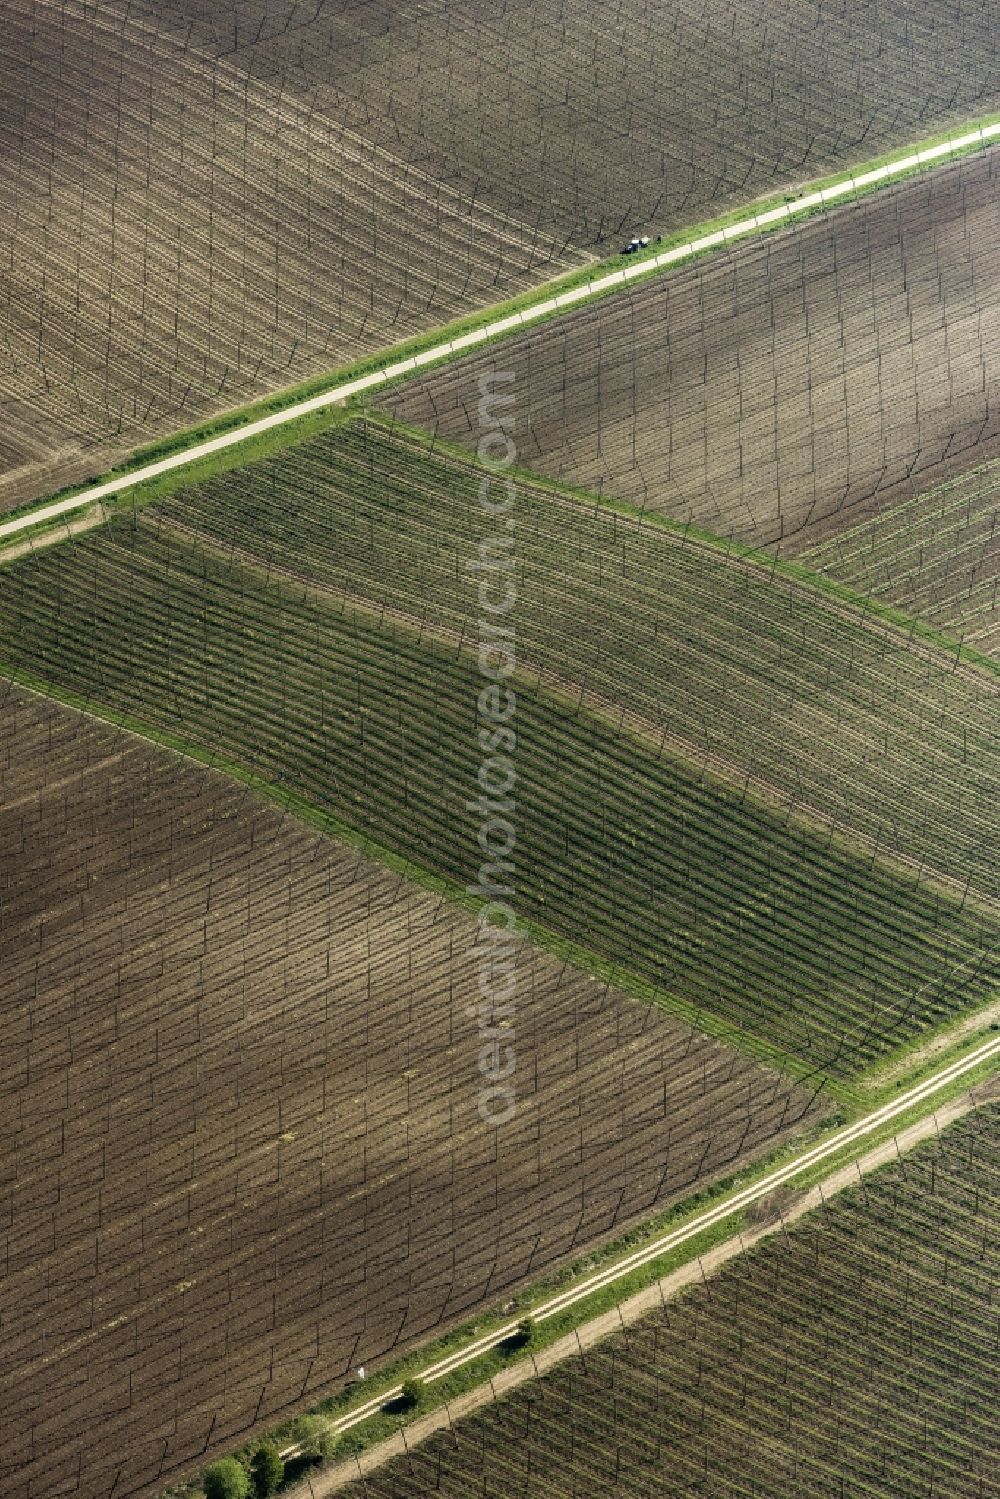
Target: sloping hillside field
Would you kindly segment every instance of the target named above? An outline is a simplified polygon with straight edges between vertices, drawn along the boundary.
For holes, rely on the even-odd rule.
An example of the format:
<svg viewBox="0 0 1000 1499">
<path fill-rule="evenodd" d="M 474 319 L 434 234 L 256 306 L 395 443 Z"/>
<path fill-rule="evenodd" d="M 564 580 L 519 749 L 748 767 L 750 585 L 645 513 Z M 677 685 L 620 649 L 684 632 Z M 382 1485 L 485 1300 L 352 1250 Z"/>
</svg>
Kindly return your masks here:
<svg viewBox="0 0 1000 1499">
<path fill-rule="evenodd" d="M 1000 750 L 996 737 L 1000 679 L 866 612 L 862 601 L 824 591 L 809 573 L 778 569 L 685 527 L 665 527 L 526 482 L 519 486 L 516 507 L 517 638 L 522 661 L 547 684 L 618 723 L 624 710 L 632 729 L 701 775 L 710 770 L 743 793 L 748 778 L 760 797 L 827 832 L 833 824 L 863 849 L 890 853 L 993 898 L 1000 894 L 995 856 Z M 325 586 L 329 603 L 368 605 L 399 625 L 424 626 L 432 638 L 475 639 L 479 580 L 466 566 L 478 557 L 484 522 L 478 502 L 482 473 L 460 453 L 430 452 L 420 436 L 361 422 L 322 436 L 249 470 L 182 491 L 152 511 L 162 534 L 248 566 L 262 558 L 273 578 Z"/>
<path fill-rule="evenodd" d="M 520 518 L 524 579 L 518 690 L 518 888 L 524 916 L 583 954 L 607 957 L 686 1016 L 706 1015 L 804 1069 L 847 1077 L 894 1046 L 984 997 L 1000 976 L 1000 918 L 996 902 L 997 680 L 958 668 L 954 656 L 719 549 L 529 492 Z M 467 615 L 474 588 L 455 598 L 462 565 L 461 485 L 471 511 L 480 474 L 362 428 L 332 433 L 277 460 L 113 518 L 108 526 L 0 572 L 0 657 L 30 677 L 111 714 L 124 714 L 300 794 L 344 827 L 462 891 L 479 867 L 475 820 L 463 829 L 461 810 L 477 786 L 476 702 L 482 684 Z M 644 603 L 633 610 L 629 574 L 642 581 Z"/>
<path fill-rule="evenodd" d="M 135 445 L 298 381 L 526 287 L 594 253 L 616 251 L 631 233 L 675 228 L 1000 110 L 997 28 L 990 0 L 947 0 L 945 21 L 904 0 L 786 6 L 717 0 L 511 0 L 497 8 L 472 0 L 360 0 L 2 0 L 4 84 L 0 128 L 0 511 L 106 470 Z"/>
<path fill-rule="evenodd" d="M 0 0 L 0 1499 L 681 1499 L 1000 1499 L 996 1427 L 1000 1006 L 1000 15 L 987 0 Z"/>
<path fill-rule="evenodd" d="M 1000 1368 L 996 1344 L 995 1286 L 1000 1267 L 1000 1106 L 993 1104 L 954 1125 L 936 1141 L 750 1253 L 678 1303 L 526 1386 L 484 1413 L 465 1419 L 356 1485 L 337 1488 L 345 1499 L 422 1499 L 427 1494 L 505 1499 L 575 1499 L 579 1496 L 772 1495 L 787 1499 L 819 1499 L 843 1492 L 887 1499 L 934 1494 L 969 1499 L 992 1493 L 1000 1463 L 994 1404 Z"/>
<path fill-rule="evenodd" d="M 228 779 L 16 688 L 6 693 L 0 718 L 0 1115 L 4 1148 L 0 1161 L 0 1398 L 4 1412 L 0 1489 L 6 1499 L 146 1492 L 336 1387 L 359 1365 L 402 1350 L 500 1298 L 514 1286 L 777 1143 L 806 1120 L 811 1095 L 684 1025 L 527 946 L 520 952 L 517 1021 L 519 1113 L 498 1137 L 477 1115 L 477 1070 L 475 922 L 452 905 L 272 809 Z"/>
<path fill-rule="evenodd" d="M 339 117 L 318 112 L 288 92 L 260 87 L 192 45 L 188 31 L 164 26 L 163 6 L 143 19 L 134 7 L 107 0 L 2 0 L 4 89 L 0 118 L 0 511 L 104 470 L 136 444 L 295 382 L 529 285 L 581 259 L 488 204 L 472 202 L 393 152 L 377 149 Z"/>
<path fill-rule="evenodd" d="M 460 442 L 469 442 L 477 375 L 497 361 L 517 378 L 520 462 L 549 476 L 759 545 L 780 544 L 786 553 L 816 543 L 1000 451 L 1000 311 L 994 291 L 1000 277 L 1000 153 L 994 150 L 809 221 L 800 228 L 717 254 L 521 334 L 502 348 L 447 365 L 388 395 L 385 403 L 403 419 Z"/>
<path fill-rule="evenodd" d="M 675 227 L 788 184 L 866 159 L 1000 107 L 1000 58 L 994 13 L 988 0 L 948 0 L 931 8 L 901 0 L 799 1 L 793 6 L 755 0 L 581 0 L 428 0 L 417 7 L 392 0 L 289 0 L 279 8 L 267 0 L 146 0 L 145 7 L 188 27 L 197 46 L 252 77 L 350 121 L 397 156 L 405 146 L 424 169 L 561 240 L 606 241 L 638 227 Z"/>
<path fill-rule="evenodd" d="M 1000 609 L 997 596 L 1000 577 L 1000 459 L 973 467 L 949 481 L 930 488 L 804 551 L 803 559 L 811 567 L 845 582 L 857 591 L 898 605 L 990 655 L 1000 655 Z"/>
</svg>

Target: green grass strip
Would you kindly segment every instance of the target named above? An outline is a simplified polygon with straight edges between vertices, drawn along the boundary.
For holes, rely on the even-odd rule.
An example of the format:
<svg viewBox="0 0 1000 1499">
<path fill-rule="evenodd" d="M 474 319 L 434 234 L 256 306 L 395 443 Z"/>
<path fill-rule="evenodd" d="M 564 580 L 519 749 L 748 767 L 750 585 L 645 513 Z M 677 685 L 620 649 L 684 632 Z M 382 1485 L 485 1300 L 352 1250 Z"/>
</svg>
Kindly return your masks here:
<svg viewBox="0 0 1000 1499">
<path fill-rule="evenodd" d="M 221 435 L 397 363 L 421 355 L 441 345 L 596 282 L 626 266 L 650 265 L 649 274 L 667 274 L 726 245 L 711 245 L 659 268 L 652 265 L 657 256 L 722 232 L 746 221 L 787 207 L 789 213 L 755 228 L 754 235 L 768 234 L 826 212 L 828 205 L 808 201 L 825 191 L 972 134 L 1000 126 L 1000 115 L 990 115 L 876 158 L 810 182 L 797 191 L 776 193 L 664 236 L 633 256 L 613 255 L 545 281 L 519 295 L 465 315 L 265 397 L 173 433 L 134 451 L 124 464 L 3 515 L 0 524 L 28 516 L 43 505 L 51 505 Z M 987 143 L 976 140 L 955 151 L 881 178 L 835 200 L 835 205 L 853 203 L 921 173 L 988 149 Z M 564 315 L 606 295 L 614 295 L 632 285 L 633 281 L 618 283 L 535 319 L 532 327 Z M 423 370 L 463 357 L 464 351 L 443 350 L 439 359 L 426 363 Z M 489 337 L 492 344 L 523 331 L 517 325 Z M 383 384 L 381 390 L 413 376 L 406 374 Z M 288 432 L 282 445 L 302 439 L 292 431 Z"/>
<path fill-rule="evenodd" d="M 783 559 L 766 550 L 722 536 L 703 527 L 651 510 L 641 510 L 632 503 L 548 477 L 521 465 L 505 469 L 505 475 L 537 491 L 578 504 L 592 512 L 613 513 L 642 526 L 654 526 L 678 537 L 696 540 L 724 554 L 823 593 L 861 614 L 863 619 L 869 617 L 927 643 L 961 663 L 1000 679 L 1000 661 L 892 604 L 860 592 L 844 582 L 796 560 Z M 438 451 L 468 466 L 476 463 L 475 453 L 469 448 L 417 426 L 408 424 L 378 409 L 365 408 L 365 419 L 389 432 L 402 433 L 432 452 Z"/>
<path fill-rule="evenodd" d="M 7 680 L 230 777 L 302 821 L 476 917 L 485 903 L 457 881 L 444 876 L 384 845 L 282 782 L 265 777 L 227 754 L 206 747 L 178 733 L 117 710 L 102 701 L 50 681 L 7 662 L 0 662 L 0 672 Z M 534 946 L 645 1003 L 650 1003 L 735 1050 L 814 1089 L 823 1089 L 831 1098 L 846 1105 L 856 1103 L 856 1089 L 760 1035 L 756 1035 L 660 986 L 577 942 L 566 939 L 535 920 L 519 917 L 518 928 Z"/>
<path fill-rule="evenodd" d="M 388 1395 L 404 1380 L 521 1317 L 600 1270 L 687 1223 L 726 1197 L 753 1185 L 826 1138 L 847 1121 L 842 1110 L 835 1119 L 825 1118 L 751 1165 L 711 1185 L 516 1293 L 505 1311 L 494 1309 L 380 1369 L 362 1385 L 353 1384 L 311 1408 L 311 1413 L 339 1421 L 380 1395 Z M 740 1232 L 748 1222 L 745 1210 L 739 1209 L 675 1248 L 641 1266 L 535 1326 L 529 1350 L 537 1354 L 583 1324 L 594 1319 Z M 498 1346 L 427 1386 L 427 1398 L 419 1410 L 407 1414 L 380 1410 L 345 1433 L 337 1445 L 336 1459 L 360 1454 L 421 1417 L 494 1378 L 523 1352 Z M 796 1193 L 821 1183 L 997 1073 L 998 1063 L 993 1057 L 942 1087 L 929 1103 L 925 1100 L 796 1176 L 789 1189 Z M 279 1425 L 269 1438 L 285 1448 L 296 1440 L 296 1418 Z M 197 1480 L 171 1488 L 162 1499 L 192 1495 L 201 1491 Z M 968 1040 L 960 1052 L 971 1052 L 982 1037 Z M 940 1060 L 925 1075 L 930 1076 L 944 1065 Z M 864 1112 L 872 1112 L 878 1104 L 871 1100 Z M 249 1454 L 262 1438 L 242 1450 Z"/>
</svg>

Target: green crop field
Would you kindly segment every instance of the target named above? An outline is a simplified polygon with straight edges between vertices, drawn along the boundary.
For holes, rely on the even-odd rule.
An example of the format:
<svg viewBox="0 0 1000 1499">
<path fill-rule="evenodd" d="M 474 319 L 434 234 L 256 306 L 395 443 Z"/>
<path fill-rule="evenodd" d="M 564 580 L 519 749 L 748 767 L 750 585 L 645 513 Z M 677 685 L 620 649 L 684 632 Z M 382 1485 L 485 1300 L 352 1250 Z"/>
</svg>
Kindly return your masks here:
<svg viewBox="0 0 1000 1499">
<path fill-rule="evenodd" d="M 1000 1020 L 1000 0 L 137 0 L 0 0 L 0 1499 L 323 1499 L 360 1479 L 368 1498 L 559 1499 L 1000 1499 L 996 1307 Z M 745 1232 L 866 1152 L 910 1149 L 976 1101 L 977 1116 L 633 1333 L 599 1347 L 608 1327 L 644 1317 L 668 1267 L 689 1285 Z M 528 1377 L 529 1357 L 561 1371 L 439 1440 L 427 1430 Z"/>
<path fill-rule="evenodd" d="M 765 796 L 826 828 L 832 822 L 877 848 L 1000 896 L 996 855 L 1000 769 L 996 681 L 981 673 L 955 671 L 955 660 L 794 579 L 746 561 L 685 531 L 632 520 L 542 488 L 522 485 L 516 507 L 517 629 L 520 656 L 537 672 L 588 700 L 634 716 L 697 772 L 713 767 L 742 790 L 749 772 Z M 376 426 L 357 425 L 326 434 L 252 470 L 176 494 L 161 513 L 227 549 L 247 544 L 269 563 L 458 634 L 476 631 L 478 579 L 466 571 L 485 529 L 477 498 L 482 473 L 468 462 Z"/>
<path fill-rule="evenodd" d="M 975 714 L 977 697 L 941 665 L 780 586 L 721 555 L 562 507 L 540 492 L 523 514 L 526 638 L 552 643 L 541 665 L 611 689 L 637 658 L 638 681 L 600 711 L 527 665 L 518 680 L 517 883 L 521 914 L 555 939 L 620 967 L 686 1013 L 714 1017 L 803 1066 L 843 1077 L 988 995 L 1000 976 L 1000 923 L 988 908 L 842 843 L 776 803 L 708 774 L 665 742 L 666 703 L 686 697 L 683 678 L 654 693 L 650 662 L 670 653 L 687 610 L 691 672 L 701 654 L 703 675 L 732 716 L 769 718 L 766 698 L 736 692 L 742 676 L 723 657 L 739 643 L 745 670 L 755 651 L 752 622 L 760 615 L 759 652 L 775 654 L 790 629 L 782 691 L 808 724 L 810 694 L 844 668 L 843 697 L 876 714 L 877 667 L 898 684 L 893 713 L 915 736 L 924 722 L 930 789 L 947 778 L 933 760 L 946 754 L 950 724 L 936 742 L 931 729 L 943 710 L 928 694 L 940 687 L 946 711 Z M 5 568 L 0 578 L 0 656 L 18 671 L 109 712 L 126 715 L 294 792 L 343 826 L 460 890 L 475 880 L 481 857 L 468 801 L 477 795 L 477 662 L 461 644 L 462 612 L 441 579 L 461 572 L 461 527 L 446 502 L 463 503 L 453 467 L 432 464 L 418 445 L 385 445 L 378 431 L 334 435 L 282 460 L 118 516 L 104 529 Z M 551 586 L 552 558 L 562 567 L 580 621 L 597 578 L 630 573 L 629 549 L 655 543 L 664 554 L 644 574 L 661 580 L 641 618 L 612 591 L 604 619 L 576 632 Z M 447 542 L 409 546 L 405 517 L 418 501 Z M 624 708 L 657 714 L 655 732 L 623 720 Z M 622 640 L 602 661 L 598 643 L 614 618 Z M 664 641 L 650 652 L 649 629 L 662 598 Z M 384 460 L 366 497 L 358 468 Z M 816 650 L 792 651 L 801 631 L 815 629 Z M 685 591 L 672 618 L 666 602 L 684 578 Z M 828 747 L 817 729 L 810 752 L 820 761 Z M 371 540 L 394 533 L 385 555 Z M 356 560 L 369 547 L 368 572 Z"/>
</svg>

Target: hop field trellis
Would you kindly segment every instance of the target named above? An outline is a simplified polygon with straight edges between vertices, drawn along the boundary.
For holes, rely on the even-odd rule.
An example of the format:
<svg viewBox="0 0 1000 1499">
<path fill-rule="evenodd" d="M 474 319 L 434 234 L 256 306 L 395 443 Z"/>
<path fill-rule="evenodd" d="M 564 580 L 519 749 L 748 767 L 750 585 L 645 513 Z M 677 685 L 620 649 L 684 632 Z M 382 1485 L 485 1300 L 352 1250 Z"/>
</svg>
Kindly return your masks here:
<svg viewBox="0 0 1000 1499">
<path fill-rule="evenodd" d="M 402 419 L 459 442 L 475 441 L 475 411 L 469 400 L 478 376 L 499 361 L 516 375 L 520 397 L 519 453 L 523 464 L 557 479 L 750 542 L 796 553 L 1000 451 L 1000 318 L 994 293 L 1000 272 L 997 154 L 994 150 L 729 254 L 716 256 L 518 336 L 502 350 L 456 361 L 388 394 L 384 404 Z"/>
<path fill-rule="evenodd" d="M 984 997 L 996 981 L 993 699 L 982 682 L 727 559 L 596 514 L 592 523 L 536 494 L 521 555 L 530 677 L 524 697 L 528 912 L 559 954 L 576 942 L 602 977 L 525 947 L 518 1024 L 520 1114 L 503 1147 L 475 1121 L 475 1041 L 454 1024 L 474 986 L 467 914 L 209 772 L 13 686 L 0 698 L 0 1264 L 0 1490 L 14 1498 L 148 1493 L 341 1384 L 350 1369 L 405 1349 L 774 1146 L 817 1115 L 813 1090 L 829 1070 L 842 1078 Z M 794 40 L 784 8 L 723 3 L 396 3 L 2 0 L 4 93 L 0 125 L 0 510 L 106 465 L 145 439 L 527 286 L 643 220 L 666 228 L 997 104 L 996 31 L 988 0 L 950 0 L 937 28 L 901 0 L 814 7 Z M 461 516 L 469 473 L 363 430 L 114 522 L 105 532 L 0 574 L 0 658 L 111 719 L 122 715 L 264 783 L 460 886 L 471 864 L 455 815 L 474 773 L 469 608 L 453 583 L 471 535 Z M 936 473 L 994 436 L 994 326 L 978 229 L 992 226 L 992 179 L 970 168 L 936 259 L 942 319 L 917 257 L 900 269 L 922 357 L 912 370 L 919 462 Z M 608 985 L 609 969 L 808 1073 L 808 1090 Z M 847 357 L 841 363 L 852 484 L 877 424 Z M 812 406 L 813 463 L 837 471 L 839 407 Z M 845 326 L 827 268 L 805 315 L 817 341 Z M 768 303 L 759 282 L 729 287 L 751 316 L 799 295 L 794 268 Z M 689 484 L 698 420 L 681 411 L 677 484 Z M 896 304 L 873 322 L 880 358 L 895 359 Z M 765 474 L 757 411 L 748 394 L 746 459 Z M 831 252 L 851 292 L 864 262 L 850 243 Z M 618 455 L 630 441 L 615 408 L 600 440 Z M 710 485 L 734 495 L 729 441 Z M 607 1476 L 584 1458 L 581 1483 L 589 1495 Z M 901 401 L 894 364 L 879 400 Z"/>
<path fill-rule="evenodd" d="M 686 532 L 674 534 L 523 483 L 517 507 L 518 636 L 521 654 L 541 679 L 619 719 L 624 713 L 700 774 L 715 773 L 829 832 L 833 826 L 855 836 L 869 853 L 895 854 L 911 868 L 946 875 L 959 894 L 968 887 L 995 899 L 1000 702 L 996 682 L 979 671 L 956 671 L 955 659 L 835 598 Z M 303 444 L 249 470 L 180 491 L 156 509 L 166 533 L 292 581 L 311 582 L 419 627 L 467 640 L 475 637 L 477 604 L 465 567 L 480 543 L 477 468 L 414 437 L 362 421 Z"/>
<path fill-rule="evenodd" d="M 572 263 L 552 241 L 487 204 L 471 202 L 423 170 L 412 149 L 404 160 L 286 90 L 255 83 L 197 48 L 188 29 L 174 30 L 161 12 L 144 19 L 130 6 L 74 0 L 6 0 L 3 6 L 5 97 L 0 119 L 0 394 L 3 424 L 0 508 L 7 508 L 110 465 L 113 458 L 148 438 L 267 393 L 524 287 Z"/>
<path fill-rule="evenodd" d="M 0 1395 L 5 1413 L 0 1488 L 10 1499 L 65 1490 L 86 1499 L 151 1491 L 341 1385 L 347 1374 L 451 1325 L 654 1209 L 703 1186 L 813 1118 L 809 1095 L 733 1052 L 527 947 L 521 953 L 517 1033 L 520 1109 L 501 1150 L 476 1115 L 476 1037 L 455 1027 L 477 984 L 467 915 L 316 834 L 221 777 L 36 696 L 6 690 L 0 720 L 0 1107 L 5 1151 L 0 1159 Z"/>
<path fill-rule="evenodd" d="M 582 704 L 580 690 L 556 691 L 534 681 L 530 665 L 521 692 L 519 740 L 520 895 L 524 914 L 552 934 L 647 984 L 706 1023 L 713 1018 L 808 1068 L 848 1076 L 895 1046 L 982 999 L 996 983 L 999 927 L 990 907 L 941 890 L 918 870 L 895 871 L 869 852 L 844 849 L 832 835 L 712 778 L 666 750 L 666 732 L 637 736 L 620 708 L 610 716 Z M 0 586 L 0 659 L 103 710 L 133 718 L 291 789 L 360 835 L 464 889 L 479 862 L 473 829 L 464 839 L 456 820 L 475 783 L 477 662 L 461 645 L 461 632 L 332 588 L 322 579 L 282 578 L 278 568 L 302 554 L 271 536 L 254 556 L 178 531 L 170 500 L 162 512 L 123 512 L 103 531 L 6 568 Z M 266 537 L 270 498 L 258 491 L 259 521 L 240 520 L 242 485 L 212 491 L 227 536 L 235 523 L 244 544 Z M 307 550 L 319 569 L 340 544 L 335 518 L 320 507 L 306 522 Z"/>
<path fill-rule="evenodd" d="M 953 637 L 994 655 L 1000 650 L 1000 618 L 997 597 L 1000 580 L 1000 468 L 995 461 L 975 468 L 940 486 L 934 487 L 806 551 L 803 560 L 861 591 L 898 604 L 944 629 Z"/>
<path fill-rule="evenodd" d="M 487 15 L 479 5 L 334 3 L 140 5 L 117 0 L 4 0 L 5 100 L 0 126 L 0 402 L 0 508 L 8 508 L 107 468 L 139 443 L 274 390 L 530 285 L 636 227 L 669 228 L 1000 106 L 995 35 L 988 0 L 954 0 L 930 21 L 899 0 L 814 8 L 810 23 L 772 6 L 600 3 L 590 0 L 509 3 Z"/>
<path fill-rule="evenodd" d="M 251 76 L 292 90 L 321 109 L 344 114 L 393 153 L 416 142 L 427 169 L 563 241 L 602 243 L 642 224 L 671 228 L 770 190 L 863 160 L 941 129 L 946 123 L 1000 108 L 1000 64 L 993 11 L 987 0 L 937 0 L 932 9 L 894 0 L 815 1 L 792 10 L 768 0 L 746 5 L 730 0 L 510 0 L 489 9 L 473 0 L 434 0 L 418 7 L 380 0 L 294 0 L 278 9 L 262 0 L 170 0 L 169 13 L 190 26 L 200 45 Z"/>
<path fill-rule="evenodd" d="M 476 1494 L 484 1499 L 602 1499 L 606 1496 L 669 1496 L 697 1492 L 806 1498 L 858 1492 L 880 1499 L 944 1493 L 951 1499 L 984 1499 L 995 1490 L 999 1460 L 995 1415 L 998 1357 L 995 1300 L 1000 1261 L 1000 1108 L 993 1103 L 947 1129 L 936 1143 L 879 1172 L 801 1223 L 750 1251 L 697 1291 L 429 1440 L 340 1492 L 348 1499 L 402 1499 Z"/>
</svg>

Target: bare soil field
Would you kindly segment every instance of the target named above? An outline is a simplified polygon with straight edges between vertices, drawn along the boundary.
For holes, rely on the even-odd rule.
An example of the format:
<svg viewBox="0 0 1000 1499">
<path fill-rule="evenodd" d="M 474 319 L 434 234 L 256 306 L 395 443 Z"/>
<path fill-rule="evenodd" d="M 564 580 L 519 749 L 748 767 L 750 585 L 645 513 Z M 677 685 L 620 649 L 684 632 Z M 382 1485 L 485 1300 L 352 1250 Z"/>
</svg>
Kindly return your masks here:
<svg viewBox="0 0 1000 1499">
<path fill-rule="evenodd" d="M 694 1493 L 810 1499 L 862 1493 L 876 1499 L 931 1495 L 976 1499 L 995 1493 L 1000 1462 L 994 1399 L 1000 1370 L 996 1341 L 995 1284 L 1000 1262 L 1000 1105 L 987 1103 L 942 1131 L 940 1138 L 864 1178 L 864 1182 L 727 1265 L 717 1276 L 485 1410 L 455 1423 L 358 1483 L 336 1487 L 344 1499 L 423 1499 L 427 1494 L 484 1499 L 660 1499 Z"/>
<path fill-rule="evenodd" d="M 200 46 L 269 85 L 293 90 L 401 155 L 407 149 L 433 174 L 564 242 L 599 244 L 637 227 L 672 228 L 760 194 L 928 135 L 948 122 L 1000 109 L 1000 60 L 995 15 L 988 0 L 938 0 L 931 6 L 907 0 L 847 0 L 843 3 L 715 0 L 432 0 L 415 7 L 396 0 L 290 0 L 279 8 L 263 0 L 168 0 L 167 13 L 188 23 Z"/>
<path fill-rule="evenodd" d="M 0 511 L 105 470 L 133 447 L 523 288 L 642 228 L 668 229 L 1000 108 L 997 30 L 989 0 L 949 0 L 931 16 L 908 0 L 857 0 L 840 7 L 711 1 L 536 0 L 436 0 L 417 6 L 370 0 L 172 0 L 166 4 L 96 0 L 2 0 L 5 90 L 0 108 Z"/>
<path fill-rule="evenodd" d="M 989 654 L 1000 654 L 1000 609 L 997 604 L 1000 581 L 1000 461 L 975 466 L 950 481 L 925 490 L 806 550 L 802 559 L 814 568 L 846 582 L 859 591 L 897 604 Z"/>
<path fill-rule="evenodd" d="M 129 5 L 78 0 L 2 0 L 4 88 L 0 122 L 0 511 L 107 468 L 114 458 L 142 442 L 316 373 L 524 287 L 579 260 L 507 213 L 467 199 L 413 160 L 376 146 L 337 115 L 324 114 L 286 90 L 252 82 L 224 61 L 211 58 L 151 13 L 144 20 Z"/>
<path fill-rule="evenodd" d="M 7 1499 L 147 1493 L 343 1383 L 347 1375 L 500 1301 L 512 1288 L 768 1148 L 811 1117 L 808 1095 L 716 1043 L 526 947 L 521 951 L 516 1026 L 518 1114 L 500 1133 L 476 1115 L 478 1035 L 465 1010 L 477 990 L 470 918 L 270 808 L 228 780 L 35 696 L 6 688 L 0 720 L 0 1257 L 0 1399 L 4 1413 L 0 1490 Z"/>
<path fill-rule="evenodd" d="M 404 419 L 465 443 L 474 434 L 476 376 L 491 366 L 515 374 L 519 462 L 545 474 L 754 543 L 801 550 L 1000 451 L 1000 310 L 995 293 L 1000 276 L 1000 152 L 994 151 L 809 221 L 799 228 L 694 264 L 525 333 L 497 350 L 446 366 L 385 396 L 387 407 Z"/>
</svg>

